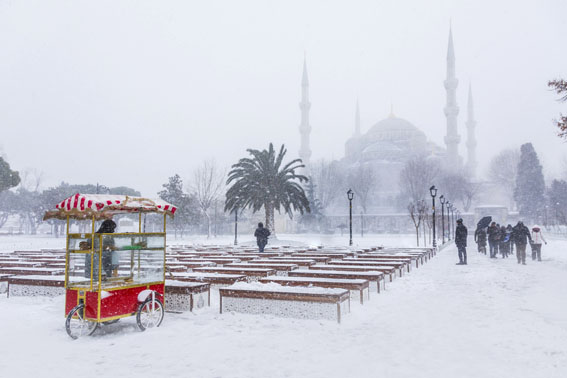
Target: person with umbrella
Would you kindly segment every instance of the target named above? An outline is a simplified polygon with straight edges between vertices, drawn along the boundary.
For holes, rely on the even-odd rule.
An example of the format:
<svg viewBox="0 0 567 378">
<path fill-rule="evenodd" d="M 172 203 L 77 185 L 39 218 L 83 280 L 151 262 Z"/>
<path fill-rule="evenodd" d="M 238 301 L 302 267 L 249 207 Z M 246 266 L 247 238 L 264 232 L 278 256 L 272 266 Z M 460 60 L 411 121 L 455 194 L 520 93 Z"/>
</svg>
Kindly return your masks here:
<svg viewBox="0 0 567 378">
<path fill-rule="evenodd" d="M 456 265 L 467 265 L 467 256 L 466 251 L 468 232 L 467 228 L 463 225 L 463 221 L 460 217 L 457 221 L 457 225 L 455 233 L 455 243 L 458 249 L 459 263 Z"/>
<path fill-rule="evenodd" d="M 486 255 L 487 237 L 486 230 L 490 224 L 492 220 L 492 216 L 485 216 L 477 222 L 477 228 L 474 235 L 475 241 L 478 246 L 478 252 Z"/>
</svg>

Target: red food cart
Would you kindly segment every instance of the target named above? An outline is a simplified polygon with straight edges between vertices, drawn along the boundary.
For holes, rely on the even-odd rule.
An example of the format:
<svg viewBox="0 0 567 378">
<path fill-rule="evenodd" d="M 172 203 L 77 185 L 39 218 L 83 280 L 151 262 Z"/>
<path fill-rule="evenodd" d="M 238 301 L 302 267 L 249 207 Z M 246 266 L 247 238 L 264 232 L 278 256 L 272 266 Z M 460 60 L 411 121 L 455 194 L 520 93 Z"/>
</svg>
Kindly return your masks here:
<svg viewBox="0 0 567 378">
<path fill-rule="evenodd" d="M 160 326 L 164 315 L 165 260 L 166 252 L 166 216 L 173 217 L 177 207 L 158 199 L 151 199 L 119 195 L 75 194 L 56 205 L 57 210 L 47 212 L 43 220 L 55 218 L 67 221 L 67 230 L 65 280 L 66 296 L 65 300 L 66 330 L 73 339 L 94 333 L 100 323 L 107 324 L 115 322 L 122 318 L 135 315 L 140 330 Z M 104 226 L 95 231 L 96 222 L 106 225 L 113 224 L 109 219 L 118 214 L 134 214 L 138 214 L 138 232 L 115 233 Z M 142 232 L 142 214 L 157 213 L 163 215 L 163 232 Z M 85 231 L 85 225 L 87 232 L 70 232 L 71 227 Z M 69 225 L 72 220 L 76 221 L 74 226 Z"/>
</svg>

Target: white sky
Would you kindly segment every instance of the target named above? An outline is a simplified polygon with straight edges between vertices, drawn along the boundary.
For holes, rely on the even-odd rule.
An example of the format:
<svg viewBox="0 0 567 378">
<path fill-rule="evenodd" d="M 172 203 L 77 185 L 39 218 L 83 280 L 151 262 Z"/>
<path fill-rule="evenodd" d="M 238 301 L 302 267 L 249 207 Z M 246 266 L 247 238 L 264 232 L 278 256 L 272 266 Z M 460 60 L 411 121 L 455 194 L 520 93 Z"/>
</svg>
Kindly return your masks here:
<svg viewBox="0 0 567 378">
<path fill-rule="evenodd" d="M 547 80 L 558 77 L 567 78 L 566 1 L 300 1 L 136 1 L 16 0 L 0 2 L 0 146 L 15 170 L 34 168 L 45 173 L 44 187 L 62 182 L 131 186 L 153 197 L 170 175 L 178 173 L 185 179 L 199 162 L 212 157 L 226 167 L 246 155 L 245 148 L 265 148 L 269 142 L 288 145 L 290 158 L 298 157 L 300 112 L 298 107 L 303 56 L 307 52 L 310 86 L 313 159 L 344 157 L 344 142 L 353 132 L 356 97 L 360 102 L 363 132 L 388 115 L 391 101 L 396 115 L 410 121 L 441 146 L 446 129 L 444 81 L 449 20 L 452 20 L 457 63 L 459 118 L 462 156 L 466 139 L 465 119 L 468 84 L 473 83 L 479 159 L 484 166 L 501 149 L 532 141 L 549 175 L 556 175 L 566 150 L 551 121 L 567 109 L 547 87 Z"/>
</svg>

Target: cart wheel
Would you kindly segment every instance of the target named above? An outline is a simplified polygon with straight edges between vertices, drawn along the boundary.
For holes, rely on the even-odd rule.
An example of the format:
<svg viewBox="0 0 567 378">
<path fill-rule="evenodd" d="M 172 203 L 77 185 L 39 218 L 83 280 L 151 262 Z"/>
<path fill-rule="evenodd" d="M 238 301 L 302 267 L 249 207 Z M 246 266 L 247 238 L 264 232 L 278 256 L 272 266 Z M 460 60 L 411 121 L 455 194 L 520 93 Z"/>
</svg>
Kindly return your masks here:
<svg viewBox="0 0 567 378">
<path fill-rule="evenodd" d="M 84 304 L 80 304 L 73 308 L 69 313 L 66 319 L 65 327 L 68 334 L 71 338 L 76 339 L 80 337 L 92 335 L 98 326 L 98 322 L 89 321 L 84 318 Z"/>
<path fill-rule="evenodd" d="M 148 328 L 159 327 L 163 319 L 164 315 L 164 310 L 162 302 L 156 298 L 154 300 L 150 297 L 140 305 L 136 316 L 137 324 L 141 331 L 144 331 Z"/>
</svg>

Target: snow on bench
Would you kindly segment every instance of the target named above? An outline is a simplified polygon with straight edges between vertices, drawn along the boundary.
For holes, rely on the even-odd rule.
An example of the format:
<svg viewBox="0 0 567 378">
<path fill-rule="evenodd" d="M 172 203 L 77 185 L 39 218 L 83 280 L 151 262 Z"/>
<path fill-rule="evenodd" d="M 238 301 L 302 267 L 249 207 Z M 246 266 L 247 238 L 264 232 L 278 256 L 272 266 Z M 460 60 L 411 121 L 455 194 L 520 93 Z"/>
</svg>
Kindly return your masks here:
<svg viewBox="0 0 567 378">
<path fill-rule="evenodd" d="M 376 292 L 380 293 L 385 287 L 384 273 L 378 271 L 362 272 L 339 271 L 333 270 L 329 267 L 328 270 L 298 270 L 287 273 L 289 277 L 316 277 L 321 278 L 344 279 L 359 279 L 368 280 L 372 285 L 376 287 Z"/>
<path fill-rule="evenodd" d="M 412 264 L 411 260 L 407 261 L 399 260 L 392 260 L 377 258 L 367 258 L 363 259 L 359 258 L 346 258 L 340 261 L 344 262 L 355 263 L 355 265 L 359 264 L 370 263 L 380 263 L 383 265 L 389 265 L 404 269 L 405 271 L 410 272 L 412 268 Z"/>
<path fill-rule="evenodd" d="M 214 286 L 223 286 L 232 285 L 237 282 L 247 281 L 246 275 L 231 274 L 213 273 L 173 273 L 171 276 L 172 279 L 182 281 L 201 282 L 205 282 L 210 284 Z"/>
<path fill-rule="evenodd" d="M 32 268 L 22 267 L 20 268 L 0 268 L 0 274 L 24 275 L 60 275 L 64 274 L 64 269 L 50 268 Z"/>
<path fill-rule="evenodd" d="M 391 268 L 393 267 L 398 277 L 402 277 L 405 270 L 405 263 L 399 262 L 395 263 L 391 263 L 371 261 L 361 260 L 356 261 L 350 260 L 332 260 L 327 266 L 351 266 L 370 267 L 374 267 L 378 268 L 382 267 Z"/>
<path fill-rule="evenodd" d="M 256 264 L 269 264 L 278 263 L 276 264 L 287 263 L 296 264 L 296 265 L 305 267 L 317 264 L 316 260 L 310 259 L 305 259 L 293 257 L 273 257 L 275 258 L 265 259 L 252 260 L 249 262 Z"/>
<path fill-rule="evenodd" d="M 8 297 L 13 296 L 43 296 L 52 297 L 65 294 L 64 284 L 65 285 L 65 275 L 56 275 L 52 276 L 46 275 L 16 275 L 8 277 Z"/>
<path fill-rule="evenodd" d="M 250 284 L 244 283 L 238 283 L 230 287 L 219 289 L 220 299 L 220 313 L 228 311 L 255 314 L 267 314 L 284 317 L 336 320 L 340 323 L 342 317 L 350 311 L 350 295 L 348 290 L 328 288 L 321 288 L 287 287 L 272 283 L 263 284 L 259 283 Z"/>
<path fill-rule="evenodd" d="M 362 259 L 378 259 L 396 261 L 405 261 L 411 263 L 415 262 L 416 268 L 423 264 L 424 262 L 420 256 L 405 255 L 387 254 L 373 253 L 371 254 L 358 255 L 357 258 Z"/>
<path fill-rule="evenodd" d="M 298 264 L 288 264 L 275 262 L 259 264 L 252 260 L 252 261 L 241 263 L 226 264 L 225 267 L 246 268 L 252 268 L 271 269 L 275 270 L 277 275 L 286 276 L 288 272 L 299 268 Z"/>
<path fill-rule="evenodd" d="M 171 312 L 177 312 L 192 311 L 196 308 L 203 308 L 205 305 L 210 306 L 210 283 L 205 283 L 191 282 L 172 280 L 165 280 L 165 310 Z"/>
<path fill-rule="evenodd" d="M 351 298 L 358 298 L 363 305 L 365 298 L 369 300 L 369 281 L 361 279 L 337 279 L 308 277 L 268 277 L 266 278 L 262 278 L 258 281 L 262 283 L 273 282 L 285 286 L 319 287 L 324 288 L 334 288 L 345 289 L 350 291 Z"/>
<path fill-rule="evenodd" d="M 8 274 L 0 274 L 0 293 L 5 293 L 7 292 L 8 284 L 8 278 L 12 276 Z"/>
<path fill-rule="evenodd" d="M 236 274 L 243 275 L 247 276 L 247 280 L 250 282 L 257 281 L 261 277 L 265 277 L 276 274 L 276 270 L 272 269 L 256 268 L 234 267 L 204 267 L 202 268 L 197 268 L 193 269 L 194 272 L 205 273 L 215 273 Z"/>
<path fill-rule="evenodd" d="M 331 265 L 332 263 L 327 264 L 329 265 L 318 265 L 310 266 L 308 270 L 330 270 L 341 271 L 364 272 L 375 271 L 384 273 L 384 275 L 388 277 L 390 282 L 392 282 L 396 274 L 397 269 L 392 266 L 364 266 L 342 265 Z"/>
</svg>

